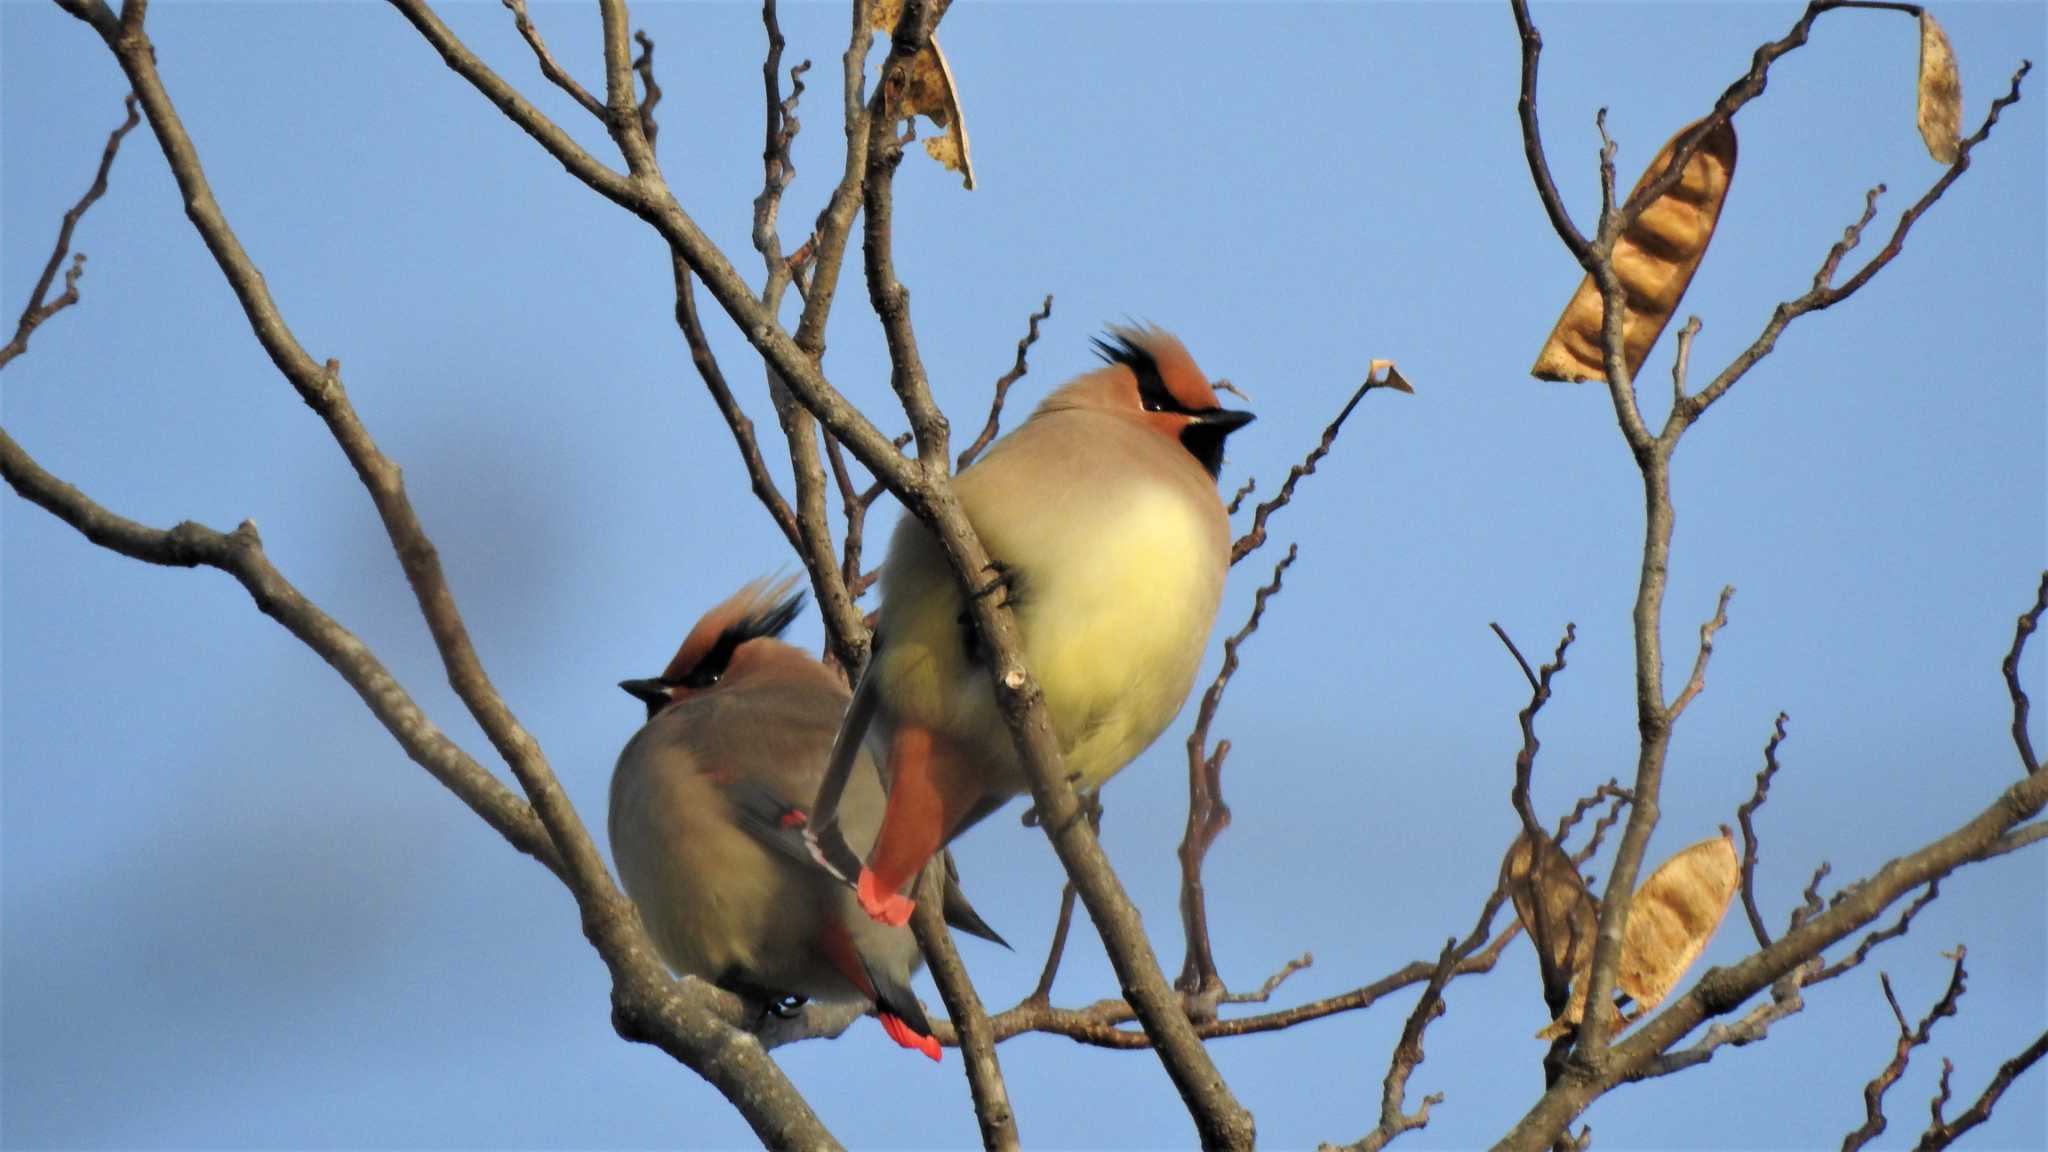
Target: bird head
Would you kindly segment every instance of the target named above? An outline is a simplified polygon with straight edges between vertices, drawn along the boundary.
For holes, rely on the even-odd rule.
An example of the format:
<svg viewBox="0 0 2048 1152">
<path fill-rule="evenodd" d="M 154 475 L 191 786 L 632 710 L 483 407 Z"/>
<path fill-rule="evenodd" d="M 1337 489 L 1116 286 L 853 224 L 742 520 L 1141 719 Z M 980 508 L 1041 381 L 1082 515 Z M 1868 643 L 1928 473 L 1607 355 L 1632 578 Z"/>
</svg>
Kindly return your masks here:
<svg viewBox="0 0 2048 1152">
<path fill-rule="evenodd" d="M 646 705 L 649 719 L 674 702 L 740 682 L 792 660 L 815 665 L 806 654 L 778 639 L 803 608 L 804 594 L 791 576 L 780 580 L 760 579 L 746 585 L 731 597 L 708 612 L 694 626 L 663 673 L 658 677 L 620 681 L 619 687 Z"/>
<path fill-rule="evenodd" d="M 1155 327 L 1114 326 L 1092 343 L 1107 366 L 1064 385 L 1048 398 L 1041 411 L 1081 408 L 1101 410 L 1135 421 L 1182 445 L 1212 477 L 1220 473 L 1226 436 L 1254 420 L 1252 412 L 1221 408 L 1215 389 L 1177 338 Z"/>
</svg>

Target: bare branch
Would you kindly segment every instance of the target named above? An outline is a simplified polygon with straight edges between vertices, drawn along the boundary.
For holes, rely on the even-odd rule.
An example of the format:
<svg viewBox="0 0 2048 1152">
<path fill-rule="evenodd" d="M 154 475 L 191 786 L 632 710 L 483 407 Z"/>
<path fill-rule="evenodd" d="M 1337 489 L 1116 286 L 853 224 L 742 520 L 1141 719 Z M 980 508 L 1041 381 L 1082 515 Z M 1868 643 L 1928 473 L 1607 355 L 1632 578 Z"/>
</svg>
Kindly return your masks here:
<svg viewBox="0 0 2048 1152">
<path fill-rule="evenodd" d="M 1240 510 L 1246 498 L 1254 492 L 1256 487 L 1256 477 L 1248 477 L 1244 483 L 1234 494 L 1226 504 L 1226 515 L 1235 516 Z"/>
<path fill-rule="evenodd" d="M 960 453 L 954 468 L 957 473 L 965 470 L 995 438 L 999 431 L 1001 414 L 1009 389 L 1028 372 L 1027 354 L 1039 337 L 1040 324 L 1050 317 L 1054 296 L 1047 294 L 1040 309 L 1029 317 L 1027 333 L 1018 343 L 1015 361 L 1011 369 L 998 379 L 994 386 L 991 407 L 982 429 L 973 442 Z"/>
<path fill-rule="evenodd" d="M 1953 1065 L 1944 1059 L 1939 1094 L 1930 1107 L 1932 1118 L 1930 1125 L 1916 1144 L 1913 1152 L 1938 1152 L 1987 1119 L 2001 1096 L 2015 1079 L 2048 1054 L 2048 1030 L 2013 1058 L 2004 1062 L 1988 1085 L 1972 1105 L 1952 1121 L 1943 1119 L 1944 1108 L 1949 1098 L 1949 1083 Z"/>
<path fill-rule="evenodd" d="M 1511 801 L 1529 835 L 1538 839 L 1546 838 L 1536 815 L 1531 798 L 1533 767 L 1540 745 L 1534 726 L 1535 719 L 1550 698 L 1552 678 L 1566 667 L 1566 654 L 1576 635 L 1575 624 L 1568 623 L 1550 662 L 1537 673 L 1531 674 L 1528 664 L 1498 623 L 1490 625 L 1506 646 L 1532 684 L 1531 701 L 1517 716 L 1524 741 L 1515 761 L 1515 779 L 1511 792 Z"/>
<path fill-rule="evenodd" d="M 2029 736 L 2029 698 L 2019 680 L 2020 664 L 2026 641 L 2036 628 L 2043 613 L 2048 611 L 2048 571 L 2043 571 L 2034 605 L 2018 617 L 2013 642 L 2001 666 L 2012 703 L 2012 737 L 2024 767 L 2029 775 L 2041 769 Z"/>
<path fill-rule="evenodd" d="M 1181 904 L 1185 943 L 1184 965 L 1176 984 L 1185 996 L 1209 998 L 1223 994 L 1224 985 L 1215 968 L 1209 932 L 1202 872 L 1208 849 L 1229 825 L 1232 813 L 1222 796 L 1221 774 L 1231 746 L 1227 739 L 1209 748 L 1210 730 L 1228 684 L 1239 668 L 1239 648 L 1259 627 L 1269 599 L 1280 592 L 1285 571 L 1295 562 L 1299 548 L 1291 544 L 1285 556 L 1275 565 L 1270 582 L 1257 590 L 1252 610 L 1245 624 L 1225 640 L 1222 666 L 1198 705 L 1197 719 L 1185 745 L 1189 776 L 1189 809 L 1178 857 L 1182 871 Z"/>
<path fill-rule="evenodd" d="M 734 396 L 711 349 L 696 308 L 695 289 L 687 264 L 672 256 L 674 287 L 676 295 L 675 317 L 688 345 L 692 361 L 731 433 L 756 496 L 794 551 L 803 552 L 796 518 L 768 470 L 756 439 L 753 423 Z"/>
<path fill-rule="evenodd" d="M 1705 673 L 1712 654 L 1715 636 L 1726 623 L 1726 608 L 1734 592 L 1733 586 L 1724 586 L 1720 594 L 1714 616 L 1700 628 L 1700 640 L 1692 673 L 1680 694 L 1670 707 L 1670 718 L 1675 721 L 1695 697 L 1703 690 Z"/>
<path fill-rule="evenodd" d="M 593 96 L 558 64 L 529 16 L 525 0 L 502 0 L 503 5 L 514 14 L 516 28 L 533 52 L 544 77 L 570 96 L 581 106 L 602 123 L 607 117 L 605 106 Z"/>
<path fill-rule="evenodd" d="M 1422 1040 L 1428 1025 L 1447 1010 L 1441 994 L 1452 973 L 1456 958 L 1457 940 L 1447 940 L 1422 994 L 1406 1021 L 1394 1051 L 1384 1080 L 1379 1124 L 1358 1141 L 1343 1148 L 1342 1152 L 1377 1152 L 1403 1133 L 1428 1126 L 1430 1108 L 1444 1100 L 1443 1093 L 1427 1094 L 1414 1114 L 1405 1113 L 1406 1085 L 1413 1071 L 1424 1059 Z"/>
<path fill-rule="evenodd" d="M 1804 983 L 1809 985 L 1821 983 L 1835 978 L 1860 965 L 1876 946 L 1907 934 L 1915 916 L 1939 896 L 1941 881 L 1937 878 L 1929 882 L 1924 891 L 1902 910 L 1898 918 L 1890 926 L 1869 933 L 1846 958 L 1822 967 Z"/>
<path fill-rule="evenodd" d="M 1767 800 L 1771 782 L 1778 771 L 1777 749 L 1786 737 L 1787 714 L 1781 712 L 1776 719 L 1773 732 L 1764 749 L 1764 767 L 1758 771 L 1752 796 L 1737 808 L 1737 817 L 1743 841 L 1740 892 L 1745 912 L 1759 946 L 1768 947 L 1773 941 L 1764 924 L 1755 895 L 1755 871 L 1759 853 L 1759 842 L 1753 826 L 1753 817 Z"/>
<path fill-rule="evenodd" d="M 1863 1091 L 1867 1119 L 1859 1127 L 1846 1135 L 1842 1144 L 1842 1152 L 1855 1152 L 1887 1129 L 1887 1119 L 1883 1112 L 1883 1098 L 1890 1088 L 1905 1072 L 1913 1049 L 1927 1044 L 1935 1020 L 1956 1014 L 1956 1003 L 1963 992 L 1966 975 L 1964 967 L 1965 950 L 1959 945 L 1953 954 L 1954 969 L 1946 991 L 1915 1028 L 1909 1028 L 1886 974 L 1880 974 L 1881 986 L 1897 1022 L 1899 1033 L 1893 1057 Z"/>
<path fill-rule="evenodd" d="M 1059 910 L 1054 931 L 1038 981 L 1023 1003 L 1044 1006 L 1049 1004 L 1051 990 L 1063 957 L 1075 906 L 1076 894 L 1072 883 L 1063 884 Z"/>
<path fill-rule="evenodd" d="M 1676 335 L 1676 349 L 1672 372 L 1673 395 L 1674 403 L 1682 402 L 1686 395 L 1686 385 L 1689 372 L 1691 348 L 1694 340 L 1702 329 L 1702 323 L 1697 315 L 1689 316 Z"/>
<path fill-rule="evenodd" d="M 106 192 L 110 171 L 123 139 L 139 122 L 136 97 L 132 93 L 124 97 L 125 118 L 109 135 L 91 183 L 85 193 L 64 213 L 52 252 L 19 317 L 13 337 L 0 351 L 0 369 L 4 367 L 26 351 L 32 332 L 43 323 L 78 300 L 77 282 L 84 272 L 84 253 L 78 254 L 65 274 L 64 291 L 54 299 L 46 299 L 70 247 L 75 228 L 85 214 Z"/>
<path fill-rule="evenodd" d="M 995 1152 L 1021 1148 L 1017 1125 L 1001 1070 L 989 1018 L 951 939 L 942 911 L 945 869 L 943 856 L 935 858 L 926 869 L 911 925 L 954 1027 L 985 1149 Z"/>
<path fill-rule="evenodd" d="M 1874 211 L 1874 192 L 1867 198 L 1864 216 L 1845 231 L 1844 239 L 1831 248 L 1812 287 L 1805 294 L 1777 305 L 1760 335 L 1703 390 L 1673 407 L 1664 436 L 1675 440 L 1676 433 L 1694 422 L 1753 367 L 1774 349 L 1777 339 L 1792 321 L 1809 313 L 1824 310 L 1849 298 L 1899 255 L 1912 227 L 1969 168 L 1972 149 L 1989 137 L 2003 110 L 2020 100 L 2022 80 L 2032 66 L 2024 61 L 2012 78 L 2008 92 L 1995 100 L 1979 130 L 1961 143 L 1959 157 L 1916 202 L 1901 214 L 1886 245 L 1840 286 L 1827 286 L 1843 255 L 1853 247 Z"/>
<path fill-rule="evenodd" d="M 256 337 L 279 371 L 324 423 L 365 486 L 412 589 L 454 691 L 517 778 L 560 864 L 557 873 L 576 900 L 584 930 L 613 976 L 613 1024 L 622 1036 L 655 1044 L 702 1075 L 732 1101 L 766 1144 L 832 1147 L 836 1142 L 761 1047 L 720 1018 L 706 996 L 670 979 L 630 902 L 613 884 L 610 873 L 541 750 L 496 690 L 478 657 L 435 549 L 405 491 L 401 474 L 360 421 L 343 386 L 338 361 L 317 362 L 300 344 L 278 309 L 260 272 L 223 216 L 191 141 L 157 73 L 155 47 L 127 13 L 119 24 L 104 18 L 105 8 L 79 4 L 75 10 L 98 31 L 129 80 L 176 180 L 188 215 L 235 295 Z M 567 139 L 514 93 L 507 111 L 554 148 Z M 606 0 L 608 62 L 623 32 L 615 25 L 624 12 L 617 0 Z M 446 34 L 430 11 L 400 0 L 429 37 Z M 477 63 L 471 70 L 480 86 L 503 85 Z M 588 160 L 571 142 L 562 153 L 573 166 Z M 604 184 L 617 175 L 592 162 L 591 178 Z"/>
<path fill-rule="evenodd" d="M 176 567 L 211 566 L 238 580 L 261 611 L 278 622 L 339 673 L 409 756 L 516 848 L 559 874 L 563 865 L 530 806 L 460 748 L 436 726 L 364 643 L 309 600 L 270 563 L 254 524 L 246 521 L 227 535 L 188 520 L 165 532 L 119 516 L 94 502 L 82 492 L 44 470 L 4 429 L 0 429 L 0 472 L 19 495 L 50 512 L 97 545 L 145 563 Z"/>
<path fill-rule="evenodd" d="M 1598 852 L 1606 835 L 1619 820 L 1621 812 L 1632 800 L 1627 789 L 1621 787 L 1611 777 L 1608 782 L 1598 787 L 1595 792 L 1580 800 L 1568 814 L 1561 819 L 1555 837 L 1560 849 L 1564 847 L 1570 830 L 1590 807 L 1606 798 L 1609 807 L 1595 822 L 1592 834 L 1586 845 L 1571 854 L 1570 858 L 1575 866 L 1583 868 Z"/>
<path fill-rule="evenodd" d="M 653 68 L 654 42 L 644 30 L 634 32 L 634 41 L 641 49 L 632 62 L 632 69 L 639 79 L 643 93 L 635 107 L 636 116 L 651 153 L 660 129 L 653 112 L 663 95 Z"/>
<path fill-rule="evenodd" d="M 1300 463 L 1291 467 L 1278 493 L 1272 499 L 1256 505 L 1252 526 L 1248 531 L 1232 543 L 1230 563 L 1235 564 L 1264 544 L 1267 537 L 1267 522 L 1272 513 L 1290 502 L 1296 485 L 1305 476 L 1314 474 L 1318 463 L 1330 452 L 1345 421 L 1369 391 L 1386 388 L 1401 391 L 1409 390 L 1391 371 L 1387 379 L 1375 380 L 1370 372 L 1365 381 L 1361 383 L 1335 418 L 1325 429 L 1318 443 Z M 1233 511 L 1243 493 L 1231 505 Z M 1243 492 L 1251 491 L 1249 482 Z"/>
<path fill-rule="evenodd" d="M 1526 159 L 1541 202 L 1557 234 L 1579 263 L 1590 273 L 1595 265 L 1592 247 L 1573 222 L 1552 177 L 1543 145 L 1537 108 L 1538 72 L 1543 41 L 1529 14 L 1526 0 L 1510 0 L 1521 44 L 1521 76 L 1517 105 Z"/>
<path fill-rule="evenodd" d="M 1127 1000 L 1103 1000 L 1079 1009 L 1053 1007 L 1030 998 L 991 1019 L 999 1042 L 1029 1032 L 1061 1036 L 1090 1046 L 1115 1050 L 1135 1050 L 1153 1047 L 1152 1039 L 1144 1032 L 1118 1027 L 1137 1018 Z M 1315 1020 L 1368 1008 L 1394 992 L 1428 981 L 1435 969 L 1435 962 L 1418 960 L 1368 984 L 1316 1001 L 1253 1016 L 1199 1021 L 1192 1025 L 1197 1036 L 1204 1041 L 1280 1031 Z M 1451 978 L 1490 972 L 1508 943 L 1519 934 L 1519 925 L 1511 924 L 1499 937 L 1484 938 L 1468 949 L 1463 946 Z M 1258 1003 L 1280 979 L 1307 965 L 1303 957 L 1290 960 L 1258 993 L 1228 994 L 1221 1003 Z M 941 1043 L 952 1043 L 950 1033 L 941 1029 Z"/>
</svg>

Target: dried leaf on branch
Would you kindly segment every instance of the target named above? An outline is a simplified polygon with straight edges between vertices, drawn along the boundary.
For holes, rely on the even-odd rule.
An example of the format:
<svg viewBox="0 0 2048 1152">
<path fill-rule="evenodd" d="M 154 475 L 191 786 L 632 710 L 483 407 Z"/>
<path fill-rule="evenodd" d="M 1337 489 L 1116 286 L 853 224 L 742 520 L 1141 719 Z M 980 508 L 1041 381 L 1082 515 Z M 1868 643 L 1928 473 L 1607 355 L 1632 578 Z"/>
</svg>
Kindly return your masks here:
<svg viewBox="0 0 2048 1152">
<path fill-rule="evenodd" d="M 1716 932 L 1740 883 L 1740 861 L 1726 829 L 1720 835 L 1690 846 L 1663 864 L 1633 896 L 1618 976 L 1619 987 L 1636 1001 L 1635 1014 L 1649 1011 L 1661 1003 Z"/>
<path fill-rule="evenodd" d="M 1611 261 L 1625 293 L 1624 360 L 1631 376 L 1639 371 L 1651 348 L 1673 316 L 1713 236 L 1736 164 L 1737 140 L 1733 125 L 1724 122 L 1702 140 L 1675 185 L 1647 207 L 1616 242 Z M 1573 382 L 1606 380 L 1602 350 L 1602 298 L 1591 275 L 1585 277 L 1555 326 L 1530 372 L 1538 379 Z M 1689 124 L 1664 145 L 1636 185 L 1637 191 L 1662 172 L 1673 158 L 1676 142 L 1694 127 Z"/>
<path fill-rule="evenodd" d="M 1512 845 L 1502 867 L 1503 882 L 1523 927 L 1537 949 L 1547 996 L 1562 996 L 1582 970 L 1590 964 L 1597 924 L 1597 905 L 1572 862 L 1552 838 L 1538 831 L 1525 831 Z"/>
<path fill-rule="evenodd" d="M 1941 164 L 1953 164 L 1960 155 L 1962 99 L 1960 78 L 1953 51 L 1945 32 L 1932 13 L 1923 10 L 1919 16 L 1920 50 L 1917 90 L 1917 120 L 1919 131 L 1931 156 Z"/>
<path fill-rule="evenodd" d="M 1617 977 L 1618 990 L 1635 1002 L 1619 1023 L 1623 1027 L 1660 1005 L 1715 934 L 1740 883 L 1741 865 L 1729 833 L 1724 827 L 1720 835 L 1688 847 L 1662 864 L 1633 895 Z M 1590 933 L 1572 976 L 1572 994 L 1566 1010 L 1536 1036 L 1553 1040 L 1583 1020 L 1592 949 Z M 1524 924 L 1534 939 L 1534 930 L 1525 917 Z"/>
<path fill-rule="evenodd" d="M 953 74 L 934 33 L 905 71 L 901 94 L 892 108 L 893 117 L 906 120 L 922 114 L 942 130 L 944 134 L 923 140 L 926 153 L 948 170 L 961 173 L 966 190 L 975 188 L 968 137 Z M 877 31 L 892 31 L 900 16 L 903 0 L 872 0 L 869 9 L 870 26 Z"/>
</svg>

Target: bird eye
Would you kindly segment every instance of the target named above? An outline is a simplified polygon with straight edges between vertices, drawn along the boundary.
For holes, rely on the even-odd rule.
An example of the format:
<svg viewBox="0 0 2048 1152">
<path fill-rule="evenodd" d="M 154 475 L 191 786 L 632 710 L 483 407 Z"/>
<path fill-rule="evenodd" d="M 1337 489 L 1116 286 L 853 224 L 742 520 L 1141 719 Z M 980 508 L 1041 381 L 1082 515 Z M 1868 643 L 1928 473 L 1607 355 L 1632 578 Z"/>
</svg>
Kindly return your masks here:
<svg viewBox="0 0 2048 1152">
<path fill-rule="evenodd" d="M 1165 405 L 1157 398 L 1149 395 L 1142 398 L 1142 406 L 1146 412 L 1161 412 L 1165 410 Z"/>
</svg>

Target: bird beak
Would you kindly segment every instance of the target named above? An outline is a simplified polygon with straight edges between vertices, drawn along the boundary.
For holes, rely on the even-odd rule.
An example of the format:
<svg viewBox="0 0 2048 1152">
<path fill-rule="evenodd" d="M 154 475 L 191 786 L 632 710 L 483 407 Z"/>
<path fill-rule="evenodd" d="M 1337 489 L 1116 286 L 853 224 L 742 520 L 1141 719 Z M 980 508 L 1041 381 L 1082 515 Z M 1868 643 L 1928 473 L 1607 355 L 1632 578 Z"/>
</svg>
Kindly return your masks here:
<svg viewBox="0 0 2048 1152">
<path fill-rule="evenodd" d="M 622 680 L 618 686 L 628 694 L 651 707 L 662 705 L 670 701 L 669 689 L 657 678 Z"/>
<path fill-rule="evenodd" d="M 1194 413 L 1190 418 L 1192 423 L 1216 429 L 1220 435 L 1227 435 L 1250 423 L 1256 418 L 1251 411 L 1215 409 L 1210 411 Z"/>
</svg>

